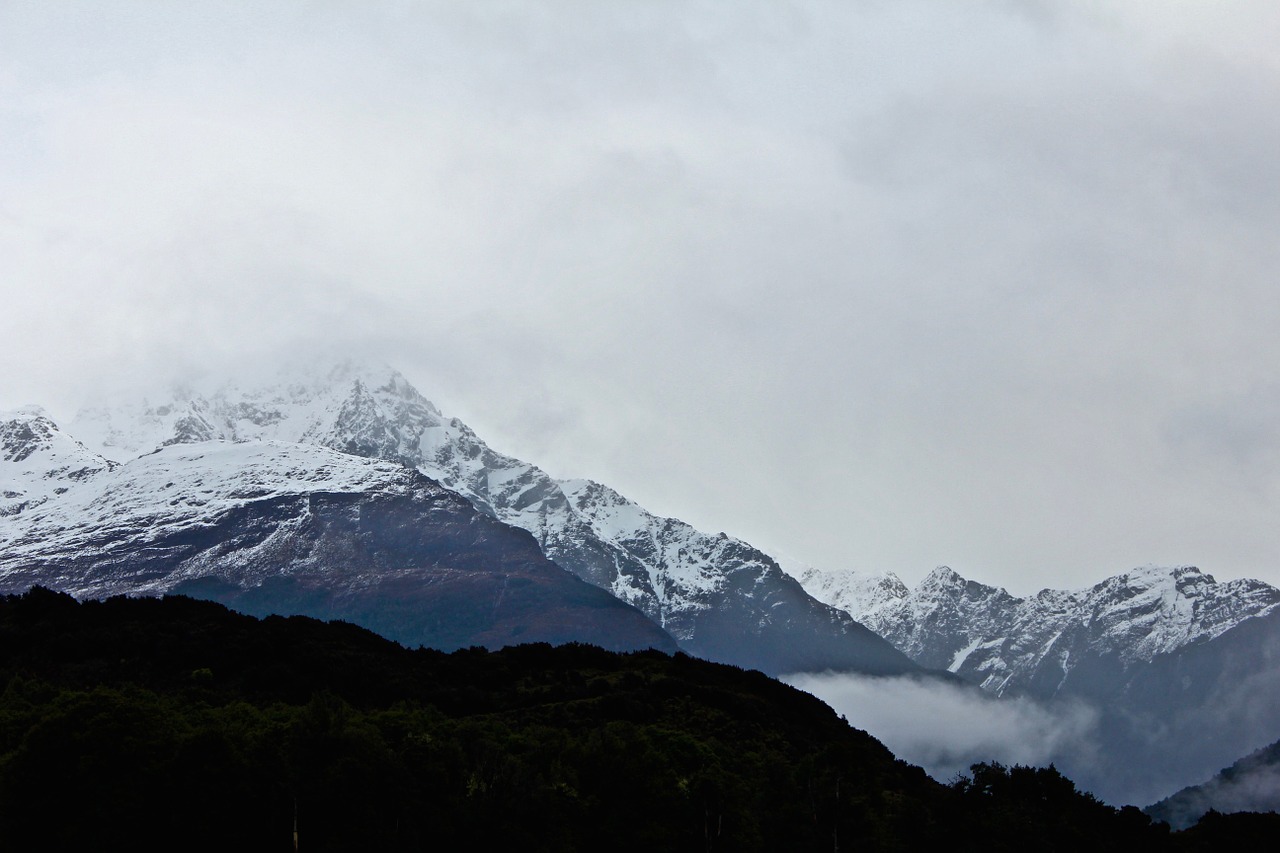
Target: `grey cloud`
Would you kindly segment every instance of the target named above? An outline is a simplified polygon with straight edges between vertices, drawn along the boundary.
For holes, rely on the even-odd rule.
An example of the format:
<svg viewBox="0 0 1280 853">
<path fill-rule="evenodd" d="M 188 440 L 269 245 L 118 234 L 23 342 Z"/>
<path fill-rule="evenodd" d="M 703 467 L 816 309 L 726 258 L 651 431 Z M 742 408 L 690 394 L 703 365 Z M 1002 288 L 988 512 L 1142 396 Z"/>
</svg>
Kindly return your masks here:
<svg viewBox="0 0 1280 853">
<path fill-rule="evenodd" d="M 1280 461 L 1280 429 L 1276 425 L 1280 420 L 1280 387 L 1264 384 L 1236 394 L 1225 394 L 1199 401 L 1170 413 L 1165 423 L 1164 435 L 1173 447 L 1215 462 L 1227 462 L 1231 476 L 1253 478 L 1262 485 L 1269 484 Z"/>
<path fill-rule="evenodd" d="M 919 765 L 940 781 L 949 781 L 975 763 L 995 761 L 1042 767 L 1066 759 L 1075 770 L 1090 767 L 1095 759 L 1097 712 L 1083 704 L 1060 703 L 1051 707 L 1025 698 L 994 700 L 974 688 L 915 678 L 875 678 L 835 674 L 790 676 L 788 682 L 823 699 L 854 726 L 872 733 L 900 758 Z"/>
<path fill-rule="evenodd" d="M 1216 14 L 1156 6 L 992 3 L 584 4 L 337 3 L 112 12 L 110 3 L 73 22 L 38 5 L 6 5 L 0 33 L 0 140 L 1 406 L 32 402 L 72 409 L 87 388 L 113 379 L 308 353 L 368 352 L 392 360 L 445 410 L 464 417 L 499 450 L 526 455 L 560 475 L 599 478 L 656 510 L 824 565 L 894 570 L 911 580 L 943 562 L 1019 592 L 1089 583 L 1133 564 L 1194 561 L 1224 578 L 1251 571 L 1280 581 L 1280 550 L 1257 525 L 1272 509 L 1207 465 L 1184 465 L 1209 438 L 1192 413 L 1217 405 L 1223 375 L 1245 389 L 1267 381 L 1277 356 L 1276 124 L 1268 96 L 1280 74 L 1259 34 L 1268 6 L 1242 3 Z"/>
</svg>

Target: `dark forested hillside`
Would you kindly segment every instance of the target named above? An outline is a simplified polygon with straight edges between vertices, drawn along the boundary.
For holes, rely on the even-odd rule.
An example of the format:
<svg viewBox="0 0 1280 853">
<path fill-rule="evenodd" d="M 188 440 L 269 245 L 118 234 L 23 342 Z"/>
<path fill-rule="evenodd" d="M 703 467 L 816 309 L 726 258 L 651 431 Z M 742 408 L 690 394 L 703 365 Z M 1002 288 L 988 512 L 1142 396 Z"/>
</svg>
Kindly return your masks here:
<svg viewBox="0 0 1280 853">
<path fill-rule="evenodd" d="M 528 645 L 495 652 L 407 650 L 354 626 L 295 617 L 258 620 L 192 599 L 116 599 L 84 603 L 37 588 L 23 596 L 0 599 L 0 837 L 14 849 L 121 849 L 156 843 L 191 849 L 292 850 L 295 820 L 300 850 L 407 850 L 516 847 L 522 850 L 635 850 L 1028 849 L 1164 849 L 1181 840 L 1133 809 L 1117 811 L 1081 794 L 1057 771 L 983 766 L 948 788 L 896 759 L 875 739 L 849 726 L 817 699 L 758 673 L 653 651 L 619 655 L 588 646 Z"/>
<path fill-rule="evenodd" d="M 1272 812 L 1280 808 L 1280 740 L 1238 760 L 1202 784 L 1188 787 L 1144 809 L 1149 815 L 1178 829 L 1198 822 L 1207 812 L 1233 813 L 1243 811 Z"/>
</svg>

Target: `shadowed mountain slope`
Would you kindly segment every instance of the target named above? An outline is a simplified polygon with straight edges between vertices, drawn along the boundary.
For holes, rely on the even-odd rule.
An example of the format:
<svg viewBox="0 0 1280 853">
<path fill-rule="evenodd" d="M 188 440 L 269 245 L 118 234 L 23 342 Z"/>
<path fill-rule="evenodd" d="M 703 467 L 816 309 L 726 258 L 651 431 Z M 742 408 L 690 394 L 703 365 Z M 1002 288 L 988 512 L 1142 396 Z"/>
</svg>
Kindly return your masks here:
<svg viewBox="0 0 1280 853">
<path fill-rule="evenodd" d="M 234 441 L 274 440 L 315 445 L 412 467 L 468 498 L 481 512 L 530 532 L 549 560 L 644 612 L 692 654 L 775 673 L 833 669 L 882 674 L 918 672 L 921 668 L 846 613 L 814 599 L 769 556 L 732 536 L 705 534 L 676 519 L 656 517 L 604 485 L 584 480 L 556 481 L 534 465 L 494 452 L 459 420 L 445 417 L 398 373 L 385 366 L 347 363 L 332 369 L 290 372 L 269 383 L 228 383 L 204 392 L 186 388 L 161 401 L 141 401 L 83 411 L 71 426 L 76 435 L 114 459 L 125 460 L 160 447 L 214 439 Z"/>
<path fill-rule="evenodd" d="M 635 609 L 548 562 L 530 535 L 479 512 L 466 500 L 415 471 L 396 464 L 346 455 L 323 447 L 266 441 L 241 442 L 208 441 L 168 446 L 121 464 L 85 464 L 83 448 L 70 441 L 44 415 L 31 415 L 27 431 L 7 420 L 8 435 L 42 434 L 41 449 L 16 463 L 71 447 L 74 465 L 42 464 L 31 474 L 11 470 L 19 453 L 8 445 L 1 466 L 17 491 L 40 497 L 0 518 L 0 591 L 20 592 L 37 583 L 84 597 L 187 591 L 253 613 L 302 614 L 353 621 L 403 643 L 449 649 L 473 645 L 494 647 L 527 641 L 592 642 L 611 649 L 676 648 L 670 636 Z"/>
</svg>

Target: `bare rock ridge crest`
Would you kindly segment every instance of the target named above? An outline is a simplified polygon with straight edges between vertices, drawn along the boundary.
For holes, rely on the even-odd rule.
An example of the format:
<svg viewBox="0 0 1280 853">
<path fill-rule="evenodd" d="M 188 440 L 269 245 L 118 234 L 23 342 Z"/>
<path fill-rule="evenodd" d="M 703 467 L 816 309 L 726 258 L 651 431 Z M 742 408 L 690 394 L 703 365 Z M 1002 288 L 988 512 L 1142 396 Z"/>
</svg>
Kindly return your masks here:
<svg viewBox="0 0 1280 853">
<path fill-rule="evenodd" d="M 1076 665 L 1090 657 L 1112 656 L 1126 666 L 1218 637 L 1247 619 L 1265 616 L 1280 607 L 1280 590 L 1260 581 L 1245 579 L 1222 582 L 1190 565 L 1167 568 L 1148 566 L 1110 577 L 1089 588 L 1072 591 L 1046 589 L 1028 598 L 1013 597 L 1006 590 L 966 579 L 948 567 L 938 567 L 911 591 L 893 574 L 872 575 L 804 570 L 799 579 L 816 598 L 845 610 L 924 666 L 950 671 L 994 694 L 1017 693 L 1048 697 L 1069 689 Z"/>
</svg>

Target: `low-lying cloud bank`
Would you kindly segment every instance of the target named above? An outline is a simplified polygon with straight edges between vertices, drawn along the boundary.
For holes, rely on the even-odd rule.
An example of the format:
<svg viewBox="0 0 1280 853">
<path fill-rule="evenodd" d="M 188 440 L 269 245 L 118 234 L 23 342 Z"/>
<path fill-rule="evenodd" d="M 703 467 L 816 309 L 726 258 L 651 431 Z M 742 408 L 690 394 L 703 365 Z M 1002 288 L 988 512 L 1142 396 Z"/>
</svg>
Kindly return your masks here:
<svg viewBox="0 0 1280 853">
<path fill-rule="evenodd" d="M 946 783 L 979 761 L 1040 766 L 1056 763 L 1067 775 L 1092 767 L 1096 754 L 1097 711 L 1080 702 L 1055 703 L 1051 706 L 1024 697 L 996 699 L 983 694 L 978 688 L 919 677 L 874 677 L 846 674 L 793 674 L 783 679 L 792 685 L 820 697 L 855 726 L 879 738 L 897 757 L 921 766 L 933 777 Z"/>
<path fill-rule="evenodd" d="M 1184 790 L 1152 806 L 1149 811 L 1158 819 L 1165 820 L 1176 830 L 1192 826 L 1210 809 L 1223 813 L 1249 811 L 1264 812 L 1280 810 L 1280 766 L 1265 763 L 1264 752 L 1259 752 L 1243 760 L 1202 785 Z M 1274 747 L 1264 751 L 1275 755 Z"/>
</svg>

